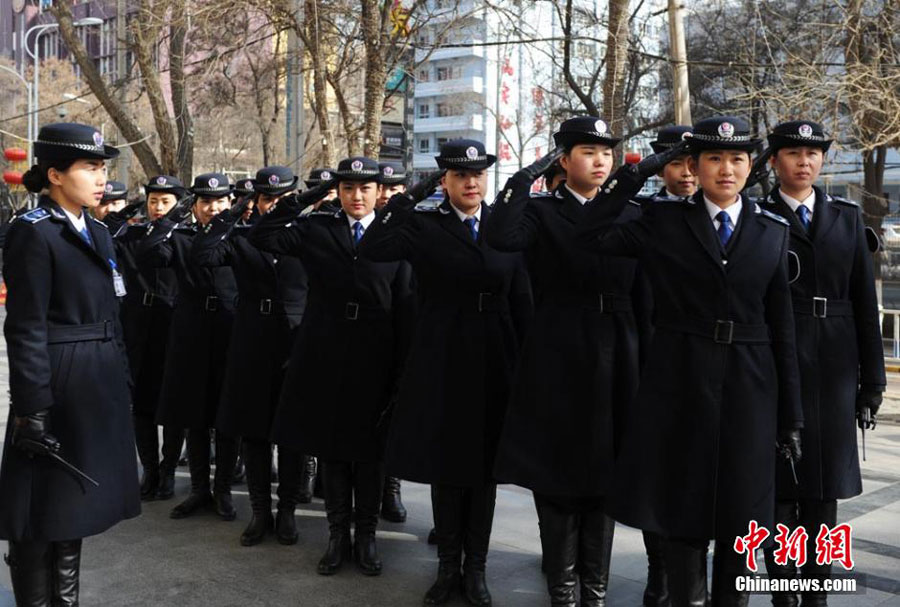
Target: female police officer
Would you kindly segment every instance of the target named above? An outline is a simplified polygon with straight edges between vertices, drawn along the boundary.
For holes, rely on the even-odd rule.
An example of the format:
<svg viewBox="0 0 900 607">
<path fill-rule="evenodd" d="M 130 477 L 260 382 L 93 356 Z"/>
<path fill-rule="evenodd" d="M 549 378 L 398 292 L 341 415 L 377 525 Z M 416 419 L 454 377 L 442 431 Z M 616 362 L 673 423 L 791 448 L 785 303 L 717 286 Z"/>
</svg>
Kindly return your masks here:
<svg viewBox="0 0 900 607">
<path fill-rule="evenodd" d="M 69 123 L 43 126 L 33 149 L 39 162 L 26 173 L 24 182 L 31 192 L 43 192 L 38 208 L 19 217 L 10 228 L 4 250 L 4 277 L 9 288 L 5 329 L 9 357 L 11 409 L 0 472 L 0 537 L 9 540 L 8 561 L 16 603 L 22 607 L 78 603 L 79 569 L 82 538 L 100 533 L 120 521 L 139 515 L 140 508 L 129 404 L 128 370 L 119 329 L 117 297 L 125 294 L 117 269 L 112 241 L 105 227 L 82 210 L 100 204 L 106 182 L 105 160 L 118 156 L 118 150 L 104 144 L 101 134 L 91 126 Z M 62 460 L 96 480 L 97 487 Z"/>
</svg>

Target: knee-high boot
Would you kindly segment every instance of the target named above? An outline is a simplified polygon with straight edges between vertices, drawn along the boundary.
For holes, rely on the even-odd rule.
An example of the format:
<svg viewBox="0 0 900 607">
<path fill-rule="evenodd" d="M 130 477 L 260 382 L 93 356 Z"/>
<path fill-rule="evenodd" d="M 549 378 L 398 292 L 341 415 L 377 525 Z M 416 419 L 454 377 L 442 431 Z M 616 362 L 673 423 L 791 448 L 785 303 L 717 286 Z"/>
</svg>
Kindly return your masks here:
<svg viewBox="0 0 900 607">
<path fill-rule="evenodd" d="M 191 491 L 188 497 L 171 511 L 170 517 L 176 519 L 184 518 L 192 515 L 201 509 L 210 506 L 213 500 L 210 491 L 210 450 L 209 429 L 203 428 L 201 429 L 189 429 L 187 433 L 187 442 L 188 462 L 191 479 Z"/>
<path fill-rule="evenodd" d="M 770 579 L 792 579 L 796 577 L 797 571 L 795 564 L 790 560 L 784 565 L 780 565 L 775 562 L 774 545 L 764 549 L 765 566 Z M 792 530 L 798 525 L 797 511 L 797 503 L 793 501 L 778 500 L 775 506 L 775 524 L 783 524 Z M 791 592 L 772 592 L 772 603 L 774 607 L 796 607 L 798 603 L 798 596 Z"/>
<path fill-rule="evenodd" d="M 486 564 L 496 499 L 496 484 L 490 483 L 482 487 L 466 489 L 463 495 L 465 514 L 464 536 L 463 540 L 465 553 L 463 585 L 464 597 L 469 604 L 484 607 L 492 604 L 492 598 L 486 583 Z"/>
<path fill-rule="evenodd" d="M 240 439 L 226 436 L 216 431 L 215 436 L 216 460 L 216 467 L 213 484 L 213 496 L 216 513 L 225 521 L 232 521 L 237 517 L 232 501 L 231 488 L 240 445 Z"/>
<path fill-rule="evenodd" d="M 58 541 L 53 543 L 52 579 L 53 607 L 77 607 L 79 599 L 80 565 L 82 543 L 81 539 Z"/>
<path fill-rule="evenodd" d="M 580 578 L 581 594 L 580 603 L 582 607 L 605 607 L 612 548 L 615 526 L 614 520 L 606 515 L 600 507 L 591 511 L 582 513 L 579 534 L 579 562 L 578 569 Z"/>
<path fill-rule="evenodd" d="M 816 537 L 821 525 L 825 523 L 830 529 L 836 525 L 837 505 L 837 500 L 802 500 L 799 505 L 799 522 L 808 532 L 807 552 L 808 558 L 802 569 L 803 578 L 818 579 L 821 583 L 830 578 L 831 574 L 831 564 L 818 565 L 815 558 L 816 552 Z M 827 593 L 823 590 L 816 592 L 803 592 L 802 597 L 803 607 L 827 607 Z"/>
<path fill-rule="evenodd" d="M 300 502 L 302 487 L 301 487 L 304 462 L 304 456 L 298 451 L 284 447 L 279 447 L 278 452 L 279 483 L 278 488 L 278 505 L 276 523 L 276 535 L 279 542 L 284 545 L 291 545 L 296 544 L 299 538 L 295 516 L 296 505 Z"/>
<path fill-rule="evenodd" d="M 318 566 L 318 573 L 322 575 L 332 575 L 340 569 L 344 561 L 352 556 L 352 547 L 350 530 L 353 506 L 353 471 L 351 462 L 326 461 L 319 459 L 324 494 L 326 514 L 329 526 L 329 542 L 326 552 L 320 560 Z"/>
<path fill-rule="evenodd" d="M 735 580 L 738 576 L 749 575 L 749 570 L 746 566 L 745 557 L 733 551 L 733 537 L 731 542 L 724 539 L 717 539 L 713 559 L 712 604 L 718 607 L 747 607 L 749 600 L 749 593 L 736 590 Z"/>
<path fill-rule="evenodd" d="M 535 494 L 535 501 L 540 512 L 543 561 L 546 573 L 548 590 L 552 607 L 576 607 L 576 586 L 577 578 L 576 569 L 578 554 L 578 515 L 561 508 L 546 497 Z"/>
<path fill-rule="evenodd" d="M 704 540 L 674 539 L 666 539 L 664 543 L 665 564 L 668 574 L 670 601 L 673 607 L 706 607 L 708 598 L 707 575 L 707 563 L 708 541 Z"/>
<path fill-rule="evenodd" d="M 10 569 L 10 575 L 15 600 L 18 607 L 50 607 L 51 603 L 52 565 L 52 544 L 45 542 L 25 542 L 9 541 L 9 552 L 5 560 Z"/>
<path fill-rule="evenodd" d="M 354 554 L 356 563 L 360 571 L 365 575 L 373 576 L 380 575 L 382 568 L 382 564 L 377 549 L 376 534 L 382 494 L 383 472 L 383 466 L 376 462 L 353 462 L 354 474 L 353 482 L 354 488 L 355 523 L 354 536 Z"/>
<path fill-rule="evenodd" d="M 663 538 L 658 534 L 644 530 L 643 538 L 648 561 L 648 569 L 647 582 L 643 596 L 643 607 L 668 607 L 669 601 L 667 574 L 665 566 L 664 547 Z"/>
<path fill-rule="evenodd" d="M 156 493 L 156 500 L 167 500 L 174 497 L 175 479 L 175 473 L 185 437 L 184 429 L 167 426 L 163 426 L 162 459 L 159 466 L 160 476 L 159 484 Z"/>
<path fill-rule="evenodd" d="M 463 501 L 464 489 L 442 485 L 432 485 L 431 492 L 434 527 L 437 543 L 439 563 L 437 578 L 424 597 L 424 605 L 440 605 L 449 601 L 456 589 L 460 586 L 464 527 L 464 505 Z"/>
<path fill-rule="evenodd" d="M 271 504 L 271 464 L 272 454 L 270 444 L 264 440 L 254 440 L 244 439 L 243 445 L 247 484 L 251 508 L 251 519 L 241 536 L 240 543 L 244 546 L 252 546 L 261 542 L 274 525 Z"/>
<path fill-rule="evenodd" d="M 143 469 L 143 473 L 140 486 L 140 495 L 142 500 L 147 501 L 155 499 L 160 477 L 159 460 L 159 450 L 157 426 L 154 420 L 151 416 L 134 413 L 133 418 L 136 445 L 139 459 Z"/>
</svg>

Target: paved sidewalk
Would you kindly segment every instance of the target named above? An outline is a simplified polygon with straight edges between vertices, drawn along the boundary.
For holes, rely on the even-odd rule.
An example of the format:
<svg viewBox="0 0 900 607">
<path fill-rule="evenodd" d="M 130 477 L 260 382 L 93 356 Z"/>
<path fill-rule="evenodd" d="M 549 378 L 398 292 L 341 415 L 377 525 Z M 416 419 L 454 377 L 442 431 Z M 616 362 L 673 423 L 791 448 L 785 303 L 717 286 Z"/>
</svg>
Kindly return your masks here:
<svg viewBox="0 0 900 607">
<path fill-rule="evenodd" d="M 237 540 L 250 515 L 245 485 L 236 488 L 237 522 L 225 523 L 208 514 L 177 522 L 168 518 L 168 510 L 188 492 L 187 469 L 179 468 L 176 501 L 146 503 L 142 517 L 121 524 L 105 534 L 86 540 L 83 554 L 82 601 L 83 606 L 253 606 L 260 605 L 341 606 L 416 606 L 429 586 L 436 571 L 436 550 L 424 542 L 432 522 L 428 487 L 404 482 L 404 498 L 410 514 L 405 525 L 382 523 L 378 536 L 385 567 L 382 577 L 364 578 L 351 565 L 332 578 L 316 575 L 316 564 L 325 546 L 327 533 L 320 499 L 298 511 L 299 545 L 285 548 L 272 540 L 256 547 L 242 548 Z M 868 461 L 864 463 L 864 495 L 841 503 L 838 519 L 853 523 L 854 556 L 858 572 L 866 575 L 868 586 L 865 594 L 831 598 L 831 607 L 900 606 L 900 426 L 883 424 L 867 436 Z M 541 571 L 536 517 L 530 493 L 514 487 L 502 487 L 499 491 L 488 568 L 488 583 L 498 607 L 534 607 L 548 605 Z M 647 563 L 640 532 L 619 525 L 616 531 L 608 604 L 612 607 L 640 606 Z M 4 430 L 8 409 L 5 343 L 0 339 L 0 431 Z M 13 607 L 7 567 L 0 565 L 0 607 Z M 770 605 L 766 596 L 753 596 L 751 607 Z M 0 552 L 5 552 L 6 544 L 0 541 Z"/>
</svg>

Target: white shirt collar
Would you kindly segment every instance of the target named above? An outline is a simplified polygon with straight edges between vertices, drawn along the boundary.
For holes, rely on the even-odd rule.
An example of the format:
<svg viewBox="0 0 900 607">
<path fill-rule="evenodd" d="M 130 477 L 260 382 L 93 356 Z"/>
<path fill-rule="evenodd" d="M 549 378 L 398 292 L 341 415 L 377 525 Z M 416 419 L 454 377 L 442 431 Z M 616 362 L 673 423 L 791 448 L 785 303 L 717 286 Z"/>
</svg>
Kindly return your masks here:
<svg viewBox="0 0 900 607">
<path fill-rule="evenodd" d="M 703 197 L 708 213 L 716 228 L 718 229 L 719 223 L 716 217 L 718 213 L 724 210 L 727 213 L 731 220 L 732 226 L 736 227 L 742 208 L 742 199 L 739 194 L 736 202 L 728 207 L 723 209 L 711 201 L 704 195 Z"/>
<path fill-rule="evenodd" d="M 460 220 L 464 222 L 469 216 L 460 210 L 451 203 L 448 203 L 450 207 Z M 480 203 L 476 211 L 473 215 L 476 219 L 476 225 L 479 225 L 481 220 L 481 214 L 482 210 Z"/>
<path fill-rule="evenodd" d="M 364 230 L 367 230 L 370 225 L 375 219 L 375 212 L 373 211 L 367 215 L 360 219 L 359 220 L 355 219 L 349 215 L 346 215 L 348 222 L 349 227 L 352 229 L 353 225 L 358 221 L 362 224 Z"/>
<path fill-rule="evenodd" d="M 795 214 L 800 205 L 808 207 L 811 216 L 814 211 L 815 201 L 815 190 L 812 191 L 810 195 L 801 201 L 794 198 L 786 194 L 779 187 L 779 194 Z"/>
<path fill-rule="evenodd" d="M 574 191 L 568 184 L 564 182 L 564 186 L 573 197 L 582 205 L 586 204 L 590 199 L 589 199 Z"/>
<path fill-rule="evenodd" d="M 80 216 L 76 216 L 72 213 L 66 209 L 61 206 L 59 207 L 65 214 L 68 218 L 74 227 L 76 231 L 80 233 L 85 230 L 86 224 L 86 213 L 83 209 Z"/>
</svg>

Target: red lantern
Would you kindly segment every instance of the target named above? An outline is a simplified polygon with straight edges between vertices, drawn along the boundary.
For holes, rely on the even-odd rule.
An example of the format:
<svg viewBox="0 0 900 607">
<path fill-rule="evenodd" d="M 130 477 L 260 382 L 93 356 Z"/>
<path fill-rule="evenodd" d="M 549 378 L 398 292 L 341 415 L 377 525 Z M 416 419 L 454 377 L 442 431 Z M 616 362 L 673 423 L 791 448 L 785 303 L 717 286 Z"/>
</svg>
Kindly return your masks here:
<svg viewBox="0 0 900 607">
<path fill-rule="evenodd" d="M 23 149 L 19 148 L 8 148 L 4 150 L 4 155 L 7 160 L 15 162 L 24 161 L 27 159 L 27 151 Z"/>
<path fill-rule="evenodd" d="M 21 185 L 23 181 L 23 173 L 20 171 L 8 170 L 3 172 L 3 181 L 8 184 L 15 185 Z"/>
<path fill-rule="evenodd" d="M 625 164 L 636 164 L 640 162 L 642 158 L 640 153 L 636 152 L 627 152 L 625 155 Z"/>
</svg>

